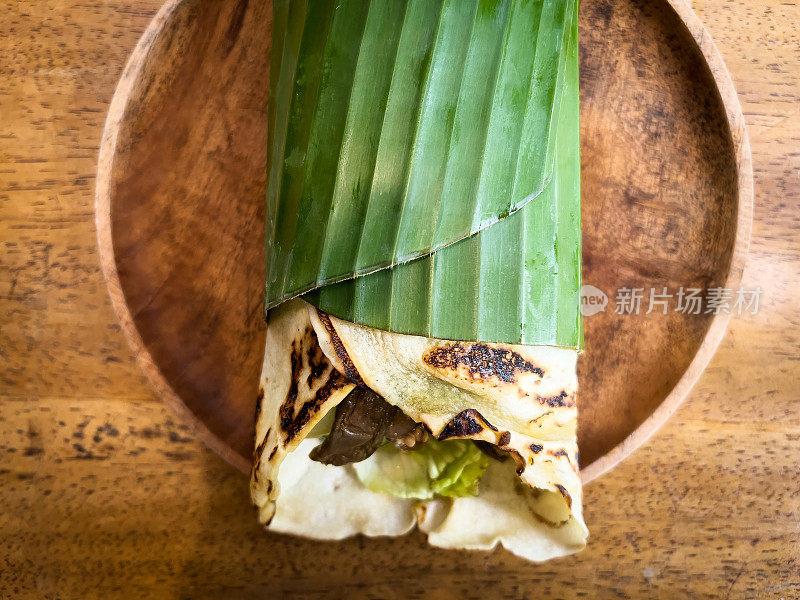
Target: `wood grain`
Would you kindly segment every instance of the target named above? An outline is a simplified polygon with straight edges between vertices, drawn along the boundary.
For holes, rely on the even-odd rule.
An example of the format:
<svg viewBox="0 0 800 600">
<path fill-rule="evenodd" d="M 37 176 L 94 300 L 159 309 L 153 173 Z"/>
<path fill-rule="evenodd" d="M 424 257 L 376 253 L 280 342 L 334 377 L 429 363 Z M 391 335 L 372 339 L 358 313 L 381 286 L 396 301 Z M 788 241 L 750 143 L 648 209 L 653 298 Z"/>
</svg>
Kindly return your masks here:
<svg viewBox="0 0 800 600">
<path fill-rule="evenodd" d="M 797 279 L 800 268 L 800 62 L 799 6 L 784 1 L 710 0 L 693 3 L 724 57 L 742 102 L 752 144 L 756 196 L 752 242 L 742 284 L 764 288 L 759 314 L 735 318 L 712 363 L 674 417 L 629 460 L 586 487 L 586 518 L 592 532 L 589 547 L 581 555 L 543 565 L 527 565 L 500 550 L 487 555 L 429 550 L 419 534 L 400 540 L 351 540 L 338 544 L 318 544 L 261 532 L 247 500 L 246 479 L 197 441 L 149 389 L 120 331 L 99 270 L 93 223 L 94 172 L 106 111 L 127 59 L 161 3 L 155 0 L 62 2 L 2 2 L 0 86 L 0 502 L 0 595 L 15 598 L 246 598 L 465 598 L 796 598 L 800 587 L 800 400 L 798 396 L 800 325 Z"/>
<path fill-rule="evenodd" d="M 253 444 L 255 399 L 264 343 L 263 295 L 264 285 L 264 245 L 270 10 L 268 2 L 206 3 L 174 0 L 164 4 L 132 53 L 111 104 L 99 155 L 97 189 L 97 222 L 100 258 L 115 310 L 143 370 L 159 394 L 205 442 L 242 471 L 248 471 Z"/>
</svg>

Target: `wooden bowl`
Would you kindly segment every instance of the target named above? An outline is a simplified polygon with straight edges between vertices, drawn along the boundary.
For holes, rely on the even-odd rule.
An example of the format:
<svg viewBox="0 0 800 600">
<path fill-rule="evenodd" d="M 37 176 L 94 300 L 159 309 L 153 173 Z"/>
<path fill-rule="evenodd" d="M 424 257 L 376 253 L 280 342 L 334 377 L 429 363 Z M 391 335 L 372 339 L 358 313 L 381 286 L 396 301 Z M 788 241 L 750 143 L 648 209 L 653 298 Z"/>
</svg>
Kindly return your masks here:
<svg viewBox="0 0 800 600">
<path fill-rule="evenodd" d="M 271 10 L 268 0 L 217 2 L 170 0 L 159 11 L 131 56 L 112 101 L 101 146 L 97 183 L 97 226 L 102 265 L 114 305 L 133 350 L 158 394 L 190 423 L 207 444 L 237 468 L 248 470 L 252 448 L 253 413 L 264 340 L 262 310 L 268 68 Z M 726 329 L 728 314 L 686 314 L 673 310 L 635 315 L 615 313 L 616 290 L 625 287 L 676 293 L 679 288 L 738 287 L 745 257 L 752 213 L 752 166 L 742 113 L 729 76 L 709 36 L 684 0 L 585 0 L 581 4 L 581 105 L 584 279 L 610 296 L 606 311 L 586 318 L 586 351 L 580 360 L 580 448 L 584 480 L 588 481 L 615 465 L 646 440 L 674 411 L 708 363 Z"/>
</svg>

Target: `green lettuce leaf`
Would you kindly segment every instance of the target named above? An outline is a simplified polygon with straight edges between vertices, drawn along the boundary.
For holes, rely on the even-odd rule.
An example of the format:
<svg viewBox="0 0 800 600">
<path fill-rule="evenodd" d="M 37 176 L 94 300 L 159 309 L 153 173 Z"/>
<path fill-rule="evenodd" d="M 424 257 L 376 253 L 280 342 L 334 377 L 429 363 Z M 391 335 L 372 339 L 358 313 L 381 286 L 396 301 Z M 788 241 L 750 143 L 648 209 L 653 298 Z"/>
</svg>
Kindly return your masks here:
<svg viewBox="0 0 800 600">
<path fill-rule="evenodd" d="M 372 491 L 402 498 L 413 498 L 426 499 L 438 495 L 449 497 L 477 496 L 479 482 L 488 464 L 488 459 L 470 440 L 453 440 L 442 442 L 430 439 L 420 449 L 412 451 L 402 450 L 391 444 L 386 444 L 365 460 L 352 465 L 363 485 Z"/>
</svg>

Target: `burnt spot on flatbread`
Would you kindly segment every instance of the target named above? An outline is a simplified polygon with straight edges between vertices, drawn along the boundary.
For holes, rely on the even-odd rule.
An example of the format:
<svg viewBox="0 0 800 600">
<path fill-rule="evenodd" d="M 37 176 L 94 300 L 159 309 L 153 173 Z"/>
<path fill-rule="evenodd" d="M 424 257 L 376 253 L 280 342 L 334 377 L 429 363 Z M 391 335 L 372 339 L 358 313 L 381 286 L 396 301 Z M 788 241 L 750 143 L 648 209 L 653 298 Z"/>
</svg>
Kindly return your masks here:
<svg viewBox="0 0 800 600">
<path fill-rule="evenodd" d="M 498 348 L 482 343 L 466 343 L 456 342 L 430 349 L 422 357 L 423 362 L 429 366 L 444 371 L 465 372 L 469 379 L 486 381 L 496 378 L 505 383 L 514 383 L 520 373 L 531 373 L 543 378 L 545 373 L 541 367 L 535 365 L 518 353 L 510 349 Z"/>
<path fill-rule="evenodd" d="M 265 447 L 268 442 L 271 432 L 271 428 L 267 430 L 267 431 L 263 439 L 254 450 L 254 459 L 259 460 L 263 452 Z"/>
<path fill-rule="evenodd" d="M 367 387 L 351 359 L 332 323 L 329 315 L 317 309 L 317 314 L 325 329 L 329 334 L 331 342 L 337 355 L 342 362 L 347 378 L 354 383 L 362 387 Z"/>
<path fill-rule="evenodd" d="M 510 441 L 511 435 L 509 431 L 504 431 L 500 436 L 498 440 L 498 445 L 501 446 L 506 446 L 508 445 Z"/>
<path fill-rule="evenodd" d="M 515 471 L 517 475 L 522 475 L 525 469 L 526 464 L 525 460 L 521 454 L 517 451 L 513 449 L 508 449 L 507 451 L 509 455 L 511 455 L 516 465 Z"/>
<path fill-rule="evenodd" d="M 264 392 L 263 388 L 259 387 L 259 391 L 256 400 L 254 417 L 254 421 L 257 423 L 261 413 L 264 397 Z"/>
<path fill-rule="evenodd" d="M 548 453 L 555 458 L 563 457 L 567 462 L 573 471 L 578 472 L 578 462 L 576 457 L 574 464 L 571 459 L 569 454 L 564 448 L 560 448 L 554 451 L 548 449 Z"/>
<path fill-rule="evenodd" d="M 295 406 L 297 398 L 296 389 L 297 385 L 293 383 L 294 391 L 294 397 L 291 389 L 279 411 L 280 426 L 285 435 L 284 445 L 288 445 L 309 422 L 319 409 L 331 396 L 334 392 L 348 385 L 348 380 L 336 370 L 331 370 L 325 384 L 316 392 L 312 398 L 302 404 L 299 409 L 295 411 Z"/>
<path fill-rule="evenodd" d="M 300 373 L 302 369 L 302 363 L 301 348 L 296 348 L 296 342 L 292 341 L 292 350 L 290 356 L 291 371 L 290 384 L 286 399 L 281 409 L 288 405 L 289 407 L 293 408 L 298 396 L 298 384 Z"/>
<path fill-rule="evenodd" d="M 552 408 L 566 408 L 573 407 L 575 404 L 574 396 L 563 390 L 558 395 L 547 397 L 537 397 L 537 401 L 541 404 L 546 405 Z"/>
<path fill-rule="evenodd" d="M 572 499 L 565 487 L 557 483 L 556 482 L 555 486 L 564 498 L 568 506 L 571 510 Z"/>
<path fill-rule="evenodd" d="M 543 450 L 543 446 L 539 444 L 533 443 L 528 447 L 533 451 L 533 452 L 537 454 L 541 452 Z"/>
<path fill-rule="evenodd" d="M 488 428 L 494 431 L 498 429 L 491 424 L 475 409 L 465 409 L 454 417 L 442 430 L 437 439 L 441 441 L 453 438 L 463 438 L 471 436 L 481 432 L 484 428 Z"/>
<path fill-rule="evenodd" d="M 271 428 L 267 430 L 262 441 L 258 444 L 254 450 L 253 455 L 253 478 L 254 482 L 258 482 L 258 472 L 260 468 L 262 455 L 267 444 L 271 433 Z"/>
<path fill-rule="evenodd" d="M 351 383 L 347 378 L 334 369 L 332 369 L 326 382 L 315 394 L 315 400 L 318 405 L 325 403 L 331 396 L 335 392 Z"/>
<path fill-rule="evenodd" d="M 529 420 L 529 424 L 532 425 L 545 418 L 553 414 L 553 411 L 546 411 L 546 412 L 533 419 Z"/>
<path fill-rule="evenodd" d="M 277 451 L 278 447 L 276 446 L 275 446 L 268 456 L 268 462 L 272 460 Z"/>
<path fill-rule="evenodd" d="M 305 336 L 311 350 L 308 356 L 308 364 L 310 371 L 307 380 L 307 384 L 310 389 L 314 388 L 317 382 L 325 373 L 329 364 L 318 342 L 317 335 L 313 328 L 309 326 L 306 331 Z"/>
</svg>

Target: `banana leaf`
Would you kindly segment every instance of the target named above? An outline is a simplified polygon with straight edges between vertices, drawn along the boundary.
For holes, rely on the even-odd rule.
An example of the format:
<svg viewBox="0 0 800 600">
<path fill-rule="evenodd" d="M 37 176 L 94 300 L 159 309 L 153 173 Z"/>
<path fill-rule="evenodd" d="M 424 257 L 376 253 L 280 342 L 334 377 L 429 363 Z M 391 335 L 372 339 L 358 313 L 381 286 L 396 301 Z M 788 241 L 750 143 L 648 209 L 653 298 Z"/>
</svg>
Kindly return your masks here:
<svg viewBox="0 0 800 600">
<path fill-rule="evenodd" d="M 267 246 L 267 309 L 298 295 L 336 316 L 377 328 L 441 338 L 580 347 L 583 339 L 580 312 L 580 236 L 577 50 L 577 3 L 573 0 L 341 0 L 337 2 L 275 1 L 271 87 Z"/>
</svg>

